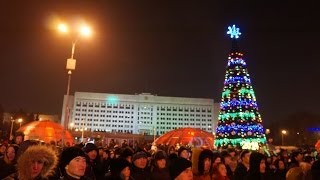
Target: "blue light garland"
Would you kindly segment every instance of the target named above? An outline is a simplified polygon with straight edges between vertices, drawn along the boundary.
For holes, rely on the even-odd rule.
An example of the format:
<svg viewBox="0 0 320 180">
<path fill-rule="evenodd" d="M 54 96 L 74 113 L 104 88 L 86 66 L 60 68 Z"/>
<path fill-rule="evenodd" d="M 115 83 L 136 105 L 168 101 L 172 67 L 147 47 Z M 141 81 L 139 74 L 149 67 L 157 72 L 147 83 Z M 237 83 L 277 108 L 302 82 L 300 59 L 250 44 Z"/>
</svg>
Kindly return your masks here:
<svg viewBox="0 0 320 180">
<path fill-rule="evenodd" d="M 242 59 L 230 59 L 228 62 L 228 66 L 239 65 L 243 66 L 245 69 L 246 65 L 246 62 Z"/>
<path fill-rule="evenodd" d="M 249 78 L 245 76 L 244 77 L 238 76 L 234 76 L 236 77 L 230 77 L 226 79 L 225 80 L 225 84 L 224 82 L 225 86 L 227 84 L 242 83 L 246 83 L 251 85 L 251 81 L 250 78 Z"/>
</svg>

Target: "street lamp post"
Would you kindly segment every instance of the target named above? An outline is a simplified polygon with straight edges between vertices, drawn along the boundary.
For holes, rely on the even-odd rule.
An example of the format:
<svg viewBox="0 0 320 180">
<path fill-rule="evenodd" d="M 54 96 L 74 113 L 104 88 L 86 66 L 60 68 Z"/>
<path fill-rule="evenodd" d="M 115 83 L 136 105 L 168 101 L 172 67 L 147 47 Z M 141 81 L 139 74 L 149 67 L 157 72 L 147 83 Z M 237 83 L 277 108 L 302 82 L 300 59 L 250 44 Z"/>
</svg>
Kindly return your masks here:
<svg viewBox="0 0 320 180">
<path fill-rule="evenodd" d="M 283 142 L 284 136 L 285 134 L 286 136 L 287 132 L 286 130 L 282 130 L 281 133 L 281 143 L 283 147 L 284 143 L 283 144 L 284 140 Z"/>
<path fill-rule="evenodd" d="M 72 42 L 71 58 L 67 59 L 66 70 L 67 68 L 68 80 L 66 96 L 65 104 L 64 117 L 64 123 L 63 123 L 65 132 L 68 129 L 69 121 L 70 114 L 69 101 L 70 88 L 72 71 L 75 70 L 76 63 L 76 59 L 74 59 L 74 55 L 76 43 L 77 43 L 78 37 L 83 36 L 87 37 L 91 35 L 91 29 L 87 26 L 82 26 Z M 69 31 L 68 27 L 64 24 L 59 24 L 58 26 L 58 30 L 63 33 L 68 33 Z M 63 136 L 63 141 L 64 139 L 64 134 Z"/>
<path fill-rule="evenodd" d="M 154 126 L 153 131 L 153 143 L 155 140 L 156 132 L 156 128 Z"/>
<path fill-rule="evenodd" d="M 11 126 L 10 135 L 9 139 L 12 140 L 13 138 L 12 134 L 13 128 L 13 124 L 15 120 L 14 119 L 13 120 L 11 116 Z"/>
</svg>

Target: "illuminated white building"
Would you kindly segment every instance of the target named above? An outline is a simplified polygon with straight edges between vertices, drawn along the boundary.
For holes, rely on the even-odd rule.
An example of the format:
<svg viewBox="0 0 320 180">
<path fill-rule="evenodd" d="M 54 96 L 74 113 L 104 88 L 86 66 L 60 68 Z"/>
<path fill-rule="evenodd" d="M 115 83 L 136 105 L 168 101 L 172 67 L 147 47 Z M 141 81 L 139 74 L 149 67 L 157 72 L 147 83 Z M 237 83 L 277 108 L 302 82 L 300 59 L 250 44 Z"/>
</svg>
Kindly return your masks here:
<svg viewBox="0 0 320 180">
<path fill-rule="evenodd" d="M 69 98 L 71 114 L 69 122 L 73 125 L 68 128 L 73 128 L 78 130 L 87 128 L 88 131 L 97 131 L 116 132 L 153 135 L 155 130 L 156 135 L 161 135 L 169 131 L 182 127 L 190 127 L 202 129 L 211 133 L 213 132 L 214 107 L 214 99 L 174 97 L 166 97 L 143 93 L 134 95 L 97 93 L 77 92 Z"/>
</svg>

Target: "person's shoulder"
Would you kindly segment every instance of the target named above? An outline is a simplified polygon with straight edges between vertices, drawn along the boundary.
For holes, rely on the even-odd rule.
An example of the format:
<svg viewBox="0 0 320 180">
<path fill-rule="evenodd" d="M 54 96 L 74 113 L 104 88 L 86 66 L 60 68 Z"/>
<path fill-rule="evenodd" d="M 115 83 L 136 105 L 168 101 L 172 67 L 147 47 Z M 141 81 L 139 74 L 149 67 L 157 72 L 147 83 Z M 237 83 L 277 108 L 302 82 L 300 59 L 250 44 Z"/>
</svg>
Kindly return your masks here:
<svg viewBox="0 0 320 180">
<path fill-rule="evenodd" d="M 319 169 L 320 171 L 320 159 L 317 160 L 312 164 L 311 169 Z"/>
</svg>

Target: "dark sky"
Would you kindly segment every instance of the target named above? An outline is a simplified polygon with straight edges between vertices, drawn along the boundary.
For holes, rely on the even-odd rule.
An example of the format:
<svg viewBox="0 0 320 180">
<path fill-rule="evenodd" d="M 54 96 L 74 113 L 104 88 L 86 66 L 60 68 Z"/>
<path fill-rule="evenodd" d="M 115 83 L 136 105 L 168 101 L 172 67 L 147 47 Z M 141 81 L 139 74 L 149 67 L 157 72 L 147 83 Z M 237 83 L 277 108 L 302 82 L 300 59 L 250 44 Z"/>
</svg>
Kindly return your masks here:
<svg viewBox="0 0 320 180">
<path fill-rule="evenodd" d="M 210 98 L 220 102 L 228 53 L 231 47 L 231 41 L 226 34 L 228 24 L 238 24 L 242 33 L 239 44 L 245 56 L 264 123 L 270 123 L 284 118 L 293 113 L 303 111 L 318 112 L 320 108 L 318 95 L 320 91 L 319 51 L 320 47 L 319 13 L 316 5 L 306 1 L 304 4 L 291 3 L 258 4 L 254 1 L 245 3 L 238 1 L 223 1 L 219 3 L 211 1 L 83 1 L 0 1 L 0 79 L 1 85 L 0 102 L 7 112 L 20 108 L 29 112 L 52 113 L 61 113 L 62 100 L 67 86 L 67 78 L 65 68 L 66 59 L 70 57 L 71 49 L 71 38 L 57 34 L 52 28 L 52 20 L 58 18 L 70 22 L 85 20 L 94 28 L 94 36 L 90 39 L 82 39 L 78 41 L 75 54 L 78 64 L 72 77 L 71 92 L 78 91 L 132 94 L 146 92 L 163 96 L 172 96 Z"/>
</svg>

